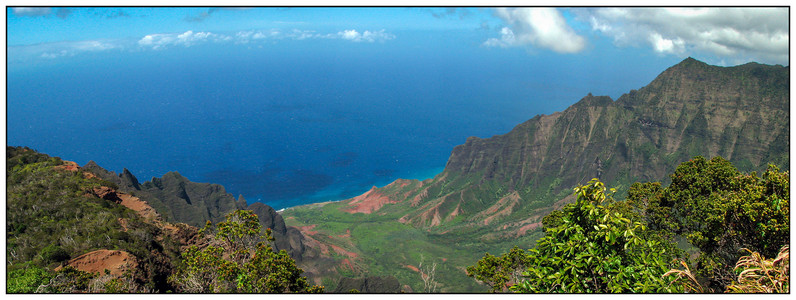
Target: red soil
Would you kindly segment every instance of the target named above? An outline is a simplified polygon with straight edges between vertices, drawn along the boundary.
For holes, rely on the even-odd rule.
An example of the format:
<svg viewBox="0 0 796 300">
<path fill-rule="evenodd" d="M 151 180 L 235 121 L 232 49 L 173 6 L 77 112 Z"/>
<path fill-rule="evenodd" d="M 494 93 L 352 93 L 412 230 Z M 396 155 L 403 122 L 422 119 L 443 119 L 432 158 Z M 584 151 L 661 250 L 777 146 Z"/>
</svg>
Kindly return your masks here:
<svg viewBox="0 0 796 300">
<path fill-rule="evenodd" d="M 351 237 L 350 230 L 351 229 L 347 229 L 345 234 L 341 235 L 339 235 L 336 237 L 343 238 L 349 238 Z"/>
<path fill-rule="evenodd" d="M 424 189 L 423 191 L 416 196 L 411 200 L 411 206 L 415 206 L 422 200 L 428 197 L 428 189 Z"/>
<path fill-rule="evenodd" d="M 405 265 L 405 267 L 413 271 L 420 273 L 420 270 L 416 267 L 412 265 Z"/>
<path fill-rule="evenodd" d="M 347 251 L 341 247 L 334 245 L 330 245 L 333 250 L 338 253 L 338 254 L 347 256 L 353 259 L 358 257 L 358 254 L 356 253 Z"/>
<path fill-rule="evenodd" d="M 343 210 L 352 214 L 358 212 L 362 213 L 369 214 L 379 209 L 386 204 L 393 203 L 397 203 L 396 201 L 392 201 L 387 197 L 376 191 L 375 185 L 372 189 L 365 193 L 352 199 L 349 203 L 349 209 Z"/>
<path fill-rule="evenodd" d="M 63 169 L 65 170 L 72 171 L 77 171 L 79 168 L 77 164 L 77 163 L 70 161 L 65 161 L 64 159 L 63 163 L 65 164 L 58 166 L 54 167 L 56 168 Z"/>
<path fill-rule="evenodd" d="M 314 225 L 302 226 L 296 226 L 296 228 L 300 230 L 305 236 L 308 235 L 314 235 L 318 233 L 318 231 L 311 231 L 318 225 L 316 224 L 312 224 Z"/>
<path fill-rule="evenodd" d="M 137 197 L 124 193 L 120 192 L 108 187 L 103 186 L 93 189 L 94 195 L 104 199 L 114 201 L 134 211 L 146 220 L 160 220 L 160 215 L 146 202 Z"/>
<path fill-rule="evenodd" d="M 354 267 L 352 263 L 347 259 L 343 259 L 341 262 L 341 266 L 343 267 L 347 267 L 346 266 L 352 271 L 354 271 Z"/>
<path fill-rule="evenodd" d="M 138 263 L 135 257 L 125 251 L 115 250 L 99 250 L 90 252 L 68 261 L 67 265 L 82 271 L 86 272 L 103 274 L 106 269 L 114 276 L 121 276 L 125 271 L 137 268 Z M 55 269 L 60 270 L 61 266 Z"/>
<path fill-rule="evenodd" d="M 541 226 L 541 222 L 537 222 L 535 223 L 530 224 L 520 227 L 517 231 L 517 236 L 521 236 L 525 234 L 527 231 L 532 230 Z"/>
</svg>

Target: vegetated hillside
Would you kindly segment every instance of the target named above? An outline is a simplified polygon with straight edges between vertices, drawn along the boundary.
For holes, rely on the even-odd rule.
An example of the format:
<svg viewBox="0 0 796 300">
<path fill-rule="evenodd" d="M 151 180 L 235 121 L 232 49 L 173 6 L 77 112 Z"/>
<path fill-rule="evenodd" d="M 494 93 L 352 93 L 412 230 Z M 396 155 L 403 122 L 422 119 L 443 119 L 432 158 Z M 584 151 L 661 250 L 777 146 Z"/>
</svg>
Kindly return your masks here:
<svg viewBox="0 0 796 300">
<path fill-rule="evenodd" d="M 292 258 L 300 261 L 305 256 L 312 256 L 312 253 L 307 253 L 303 243 L 303 236 L 296 228 L 287 228 L 282 217 L 274 209 L 267 205 L 256 202 L 249 205 L 242 195 L 237 200 L 230 194 L 226 192 L 223 186 L 217 184 L 192 182 L 176 172 L 170 172 L 159 178 L 155 177 L 148 181 L 141 184 L 134 175 L 125 168 L 121 174 L 106 170 L 90 160 L 83 168 L 108 181 L 113 182 L 118 185 L 121 191 L 135 195 L 151 204 L 168 221 L 185 223 L 192 226 L 201 227 L 208 221 L 215 223 L 223 221 L 225 215 L 239 209 L 254 211 L 258 216 L 261 226 L 272 229 L 272 233 L 275 239 L 274 245 L 277 250 L 286 250 Z"/>
<path fill-rule="evenodd" d="M 689 58 L 663 72 L 647 86 L 630 92 L 613 101 L 610 97 L 589 95 L 565 110 L 551 115 L 539 115 L 517 126 L 509 133 L 486 139 L 471 137 L 464 144 L 454 148 L 444 171 L 434 178 L 423 181 L 399 180 L 351 199 L 335 203 L 310 205 L 286 210 L 283 214 L 289 225 L 299 226 L 311 243 L 339 263 L 334 266 L 340 273 L 327 272 L 328 277 L 395 274 L 401 283 L 409 286 L 415 291 L 428 289 L 428 279 L 418 265 L 436 263 L 437 291 L 462 292 L 475 289 L 466 278 L 464 266 L 471 265 L 486 252 L 505 252 L 514 245 L 531 245 L 540 235 L 541 218 L 553 210 L 573 201 L 572 188 L 595 177 L 618 190 L 617 197 L 622 198 L 630 185 L 638 181 L 666 181 L 678 164 L 696 155 L 725 157 L 742 171 L 763 171 L 769 162 L 789 170 L 789 68 L 751 63 L 734 67 L 716 67 Z"/>
<path fill-rule="evenodd" d="M 228 293 L 293 292 L 322 292 L 324 288 L 309 284 L 286 251 L 273 251 L 271 231 L 262 227 L 263 220 L 253 210 L 236 210 L 226 215 L 223 221 L 205 226 L 201 229 L 182 223 L 167 223 L 156 210 L 139 197 L 119 191 L 116 183 L 101 179 L 94 173 L 76 164 L 20 147 L 7 147 L 7 187 L 6 230 L 7 242 L 6 265 L 7 293 L 106 293 L 203 292 Z"/>
<path fill-rule="evenodd" d="M 76 164 L 20 147 L 7 147 L 7 193 L 6 216 L 7 244 L 6 263 L 8 284 L 7 293 L 33 293 L 41 285 L 48 286 L 38 292 L 72 292 L 77 291 L 106 292 L 164 292 L 173 289 L 166 279 L 179 260 L 180 248 L 198 242 L 197 229 L 188 225 L 167 223 L 145 202 L 136 197 L 116 191 L 117 186 L 79 168 Z M 87 277 L 76 287 L 73 280 L 80 276 L 68 270 L 54 278 L 53 269 L 60 270 L 71 265 L 79 270 L 101 273 L 86 287 Z"/>
</svg>

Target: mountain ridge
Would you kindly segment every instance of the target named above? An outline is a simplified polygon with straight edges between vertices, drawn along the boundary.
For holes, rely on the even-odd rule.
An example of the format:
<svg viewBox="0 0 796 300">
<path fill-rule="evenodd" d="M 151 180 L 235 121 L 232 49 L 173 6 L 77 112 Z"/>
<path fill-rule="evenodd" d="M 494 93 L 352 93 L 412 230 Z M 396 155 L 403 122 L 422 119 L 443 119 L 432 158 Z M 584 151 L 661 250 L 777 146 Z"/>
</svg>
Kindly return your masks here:
<svg viewBox="0 0 796 300">
<path fill-rule="evenodd" d="M 646 86 L 622 95 L 617 99 L 589 94 L 563 111 L 547 115 L 538 115 L 516 126 L 509 132 L 489 138 L 468 137 L 464 144 L 454 147 L 443 171 L 433 178 L 422 181 L 401 179 L 357 197 L 330 204 L 293 207 L 282 212 L 289 225 L 316 226 L 304 236 L 344 248 L 362 258 L 353 263 L 363 269 L 388 268 L 381 249 L 349 240 L 323 237 L 343 233 L 338 229 L 348 225 L 351 232 L 361 220 L 378 219 L 385 224 L 396 221 L 406 226 L 404 230 L 417 230 L 436 243 L 463 244 L 449 247 L 467 247 L 503 252 L 512 246 L 505 243 L 530 245 L 540 233 L 541 219 L 551 211 L 575 200 L 570 189 L 593 178 L 600 178 L 607 186 L 616 187 L 619 200 L 632 182 L 665 181 L 679 163 L 700 155 L 707 157 L 724 156 L 742 171 L 763 171 L 768 163 L 779 164 L 783 170 L 789 169 L 789 68 L 751 63 L 733 67 L 711 66 L 690 57 L 664 71 Z M 337 218 L 341 224 L 324 226 L 315 220 Z M 464 246 L 461 237 L 490 246 Z M 364 198 L 375 201 L 369 210 L 360 209 Z M 428 250 L 448 256 L 451 251 Z M 365 235 L 350 238 L 361 241 Z"/>
<path fill-rule="evenodd" d="M 208 221 L 215 223 L 223 221 L 225 215 L 239 209 L 254 211 L 257 215 L 260 223 L 264 228 L 270 228 L 275 239 L 274 245 L 277 250 L 285 250 L 297 261 L 314 254 L 308 252 L 304 245 L 304 238 L 298 229 L 286 227 L 283 217 L 271 207 L 262 203 L 256 202 L 248 204 L 241 194 L 237 200 L 219 184 L 193 182 L 176 172 L 169 172 L 160 177 L 154 177 L 149 181 L 142 183 L 126 168 L 119 174 L 104 169 L 91 160 L 82 168 L 93 173 L 103 179 L 117 184 L 122 192 L 128 193 L 141 198 L 146 201 L 168 221 L 184 223 L 201 228 Z"/>
</svg>

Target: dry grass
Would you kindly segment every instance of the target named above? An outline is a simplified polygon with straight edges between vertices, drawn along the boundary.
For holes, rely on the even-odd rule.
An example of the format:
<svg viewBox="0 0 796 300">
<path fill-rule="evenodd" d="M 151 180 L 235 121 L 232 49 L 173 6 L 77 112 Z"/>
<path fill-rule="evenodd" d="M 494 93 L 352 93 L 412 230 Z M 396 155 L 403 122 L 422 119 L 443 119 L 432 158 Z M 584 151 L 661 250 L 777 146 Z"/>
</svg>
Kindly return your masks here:
<svg viewBox="0 0 796 300">
<path fill-rule="evenodd" d="M 751 255 L 743 256 L 738 260 L 734 269 L 738 274 L 737 280 L 726 287 L 725 293 L 789 293 L 789 246 L 787 245 L 782 247 L 776 258 L 772 259 L 766 259 L 758 253 L 744 248 Z M 685 292 L 689 292 L 704 293 L 704 290 L 690 270 L 686 263 L 680 261 L 686 270 L 673 269 L 665 273 L 663 277 L 672 275 L 677 277 L 672 283 L 683 285 Z"/>
<path fill-rule="evenodd" d="M 735 270 L 740 272 L 736 281 L 732 284 L 728 286 L 726 292 L 739 293 L 789 293 L 789 246 L 782 247 L 776 258 L 772 259 L 766 259 L 757 252 L 753 252 L 747 249 L 743 249 L 749 251 L 750 255 L 741 257 L 735 266 Z"/>
<path fill-rule="evenodd" d="M 684 288 L 685 292 L 689 293 L 693 292 L 698 293 L 705 293 L 702 287 L 694 276 L 691 272 L 688 266 L 685 262 L 681 261 L 679 262 L 684 266 L 685 270 L 673 269 L 665 273 L 662 277 L 666 277 L 672 275 L 676 276 L 676 279 L 671 284 L 682 284 Z"/>
</svg>

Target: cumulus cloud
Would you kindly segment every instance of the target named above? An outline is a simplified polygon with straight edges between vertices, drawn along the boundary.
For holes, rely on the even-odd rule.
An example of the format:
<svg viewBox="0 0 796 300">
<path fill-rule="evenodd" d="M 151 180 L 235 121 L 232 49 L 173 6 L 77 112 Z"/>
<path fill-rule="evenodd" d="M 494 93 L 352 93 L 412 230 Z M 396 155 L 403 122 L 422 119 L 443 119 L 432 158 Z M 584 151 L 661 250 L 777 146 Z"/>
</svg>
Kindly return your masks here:
<svg viewBox="0 0 796 300">
<path fill-rule="evenodd" d="M 593 31 L 612 37 L 617 46 L 648 46 L 658 53 L 665 54 L 691 55 L 695 53 L 706 53 L 726 58 L 735 58 L 741 61 L 750 60 L 773 63 L 787 63 L 789 56 L 789 17 L 787 8 L 728 8 L 605 8 L 573 10 L 578 19 L 589 24 Z"/>
<path fill-rule="evenodd" d="M 496 47 L 494 46 L 501 47 L 509 47 L 517 44 L 513 31 L 507 27 L 503 27 L 501 30 L 501 38 L 491 38 L 483 43 L 485 46 Z"/>
<path fill-rule="evenodd" d="M 382 42 L 394 39 L 395 35 L 387 32 L 383 29 L 379 31 L 369 31 L 367 30 L 361 33 L 356 30 L 346 30 L 338 32 L 337 35 L 342 39 L 351 41 L 356 42 L 373 42 L 377 41 Z"/>
<path fill-rule="evenodd" d="M 247 30 L 235 32 L 228 35 L 208 32 L 199 32 L 187 31 L 181 34 L 171 33 L 159 33 L 146 35 L 137 42 L 139 46 L 156 50 L 165 48 L 170 46 L 179 45 L 187 47 L 208 42 L 227 42 L 231 41 L 235 44 L 247 44 L 269 39 L 272 40 L 280 40 L 284 39 L 295 40 L 324 39 L 341 39 L 356 42 L 367 42 L 384 41 L 394 39 L 395 35 L 388 33 L 384 30 L 376 31 L 365 31 L 361 33 L 355 30 L 347 30 L 336 33 L 328 33 L 324 34 L 311 30 L 294 29 L 285 31 L 277 29 L 269 30 Z"/>
<path fill-rule="evenodd" d="M 509 25 L 502 28 L 500 38 L 491 38 L 484 42 L 483 46 L 493 46 L 506 47 L 530 45 L 562 53 L 576 53 L 584 49 L 586 45 L 586 40 L 575 32 L 568 24 L 560 12 L 555 8 L 544 7 L 546 8 L 495 8 L 495 14 Z"/>
<path fill-rule="evenodd" d="M 174 45 L 181 45 L 187 47 L 197 44 L 213 41 L 214 42 L 228 41 L 233 39 L 232 37 L 225 35 L 206 32 L 194 32 L 190 30 L 180 34 L 171 33 L 167 34 L 154 34 L 146 35 L 138 41 L 138 46 L 148 47 L 155 50 Z"/>
<path fill-rule="evenodd" d="M 293 29 L 293 30 L 285 34 L 284 37 L 295 40 L 303 40 L 316 38 L 320 38 L 324 37 L 323 35 L 319 34 L 312 30 L 307 30 Z"/>
<path fill-rule="evenodd" d="M 356 30 L 346 30 L 335 33 L 320 33 L 314 30 L 296 29 L 289 30 L 273 29 L 268 30 L 249 30 L 239 31 L 228 37 L 224 36 L 222 40 L 232 40 L 236 44 L 247 44 L 257 42 L 263 40 L 284 40 L 282 39 L 295 40 L 326 39 L 339 39 L 357 42 L 382 42 L 396 38 L 394 34 L 389 33 L 384 30 L 376 31 L 371 31 L 367 30 L 361 33 Z"/>
<path fill-rule="evenodd" d="M 250 30 L 246 31 L 240 31 L 236 33 L 234 39 L 236 44 L 246 44 L 252 41 L 261 40 L 266 38 L 279 36 L 282 33 L 277 30 L 272 30 L 268 32 Z"/>
<path fill-rule="evenodd" d="M 334 33 L 319 33 L 315 31 L 295 29 L 291 30 L 271 29 L 269 30 L 247 30 L 224 34 L 208 32 L 196 32 L 189 30 L 182 33 L 155 33 L 146 35 L 139 39 L 71 41 L 12 46 L 7 47 L 8 61 L 16 63 L 25 63 L 37 59 L 52 59 L 77 55 L 83 53 L 104 51 L 115 49 L 124 51 L 159 50 L 177 46 L 188 47 L 209 43 L 217 43 L 240 44 L 259 43 L 269 40 L 299 40 L 322 39 L 337 39 L 355 42 L 367 42 L 384 41 L 394 39 L 395 35 L 388 33 L 384 30 L 359 32 L 355 30 L 347 30 Z"/>
</svg>

